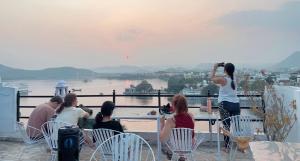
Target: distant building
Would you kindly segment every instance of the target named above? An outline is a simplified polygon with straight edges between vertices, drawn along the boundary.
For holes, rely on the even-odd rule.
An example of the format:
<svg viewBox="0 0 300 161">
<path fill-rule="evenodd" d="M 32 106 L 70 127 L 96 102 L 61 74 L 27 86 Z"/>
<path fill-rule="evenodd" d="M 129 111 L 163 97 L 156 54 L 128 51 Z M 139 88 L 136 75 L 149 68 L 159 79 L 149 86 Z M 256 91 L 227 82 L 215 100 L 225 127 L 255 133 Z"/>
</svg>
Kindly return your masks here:
<svg viewBox="0 0 300 161">
<path fill-rule="evenodd" d="M 280 74 L 277 78 L 277 83 L 280 85 L 289 85 L 290 83 L 290 74 Z"/>
</svg>

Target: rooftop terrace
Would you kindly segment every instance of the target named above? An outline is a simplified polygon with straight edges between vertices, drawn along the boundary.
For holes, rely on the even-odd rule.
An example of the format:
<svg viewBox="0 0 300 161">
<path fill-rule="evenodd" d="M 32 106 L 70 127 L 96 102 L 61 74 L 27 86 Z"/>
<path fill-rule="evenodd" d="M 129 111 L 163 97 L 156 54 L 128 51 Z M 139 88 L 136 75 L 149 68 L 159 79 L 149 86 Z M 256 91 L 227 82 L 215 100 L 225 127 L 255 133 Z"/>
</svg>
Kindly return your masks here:
<svg viewBox="0 0 300 161">
<path fill-rule="evenodd" d="M 0 161 L 14 161 L 18 160 L 18 154 L 23 151 L 22 160 L 28 161 L 47 160 L 51 153 L 46 151 L 46 144 L 33 146 L 25 152 L 21 149 L 25 148 L 23 143 L 19 142 L 14 139 L 9 141 L 1 139 L 1 137 L 8 137 L 6 136 L 17 137 L 15 125 L 18 120 L 28 118 L 24 114 L 20 115 L 20 109 L 34 108 L 34 106 L 24 106 L 20 105 L 20 99 L 25 97 L 16 97 L 14 89 L 2 88 L 4 95 L 0 96 L 0 107 L 7 107 L 2 109 L 3 113 L 0 113 Z M 273 147 L 266 144 L 262 150 L 266 150 L 264 154 L 260 148 L 252 148 L 252 152 L 249 148 L 247 154 L 239 153 L 235 156 L 237 161 L 255 160 L 255 152 L 261 156 L 267 158 L 261 161 L 268 161 L 270 156 L 277 157 L 277 159 L 281 161 L 290 160 L 300 160 L 299 158 L 300 148 L 293 149 L 285 148 L 278 146 Z M 210 117 L 208 118 L 200 113 L 197 121 L 199 122 L 204 121 L 208 123 L 205 127 L 207 133 L 207 129 L 213 135 L 212 142 L 206 142 L 200 145 L 197 151 L 195 160 L 207 160 L 211 161 L 216 160 L 217 150 L 216 136 L 214 135 L 216 131 L 215 127 L 210 127 L 213 121 L 219 120 L 219 118 Z M 299 88 L 296 89 L 290 88 L 286 90 L 279 87 L 279 92 L 291 100 L 295 99 L 298 107 L 300 101 Z M 162 106 L 161 97 L 170 97 L 167 95 L 159 95 L 146 95 L 149 97 L 157 97 L 158 103 L 156 106 L 137 106 L 117 105 L 122 108 L 146 108 L 151 109 L 160 107 Z M 299 124 L 296 124 L 292 130 L 291 133 L 287 139 L 290 142 L 299 142 Z M 94 150 L 88 147 L 84 147 L 80 155 L 80 161 L 89 160 L 89 159 Z M 134 95 L 125 96 L 113 94 L 114 95 L 84 95 L 78 97 L 111 97 L 115 103 L 117 97 L 133 97 Z M 156 156 L 159 148 L 155 142 L 151 143 L 151 139 L 150 142 Z M 222 159 L 227 161 L 227 153 L 222 152 Z M 242 107 L 242 113 L 247 111 L 252 107 Z M 39 97 L 47 98 L 51 96 L 28 96 L 26 97 L 41 98 Z M 165 155 L 161 155 L 160 160 L 164 161 L 167 160 Z M 287 157 L 282 154 L 289 153 L 291 152 L 291 157 Z M 208 97 L 206 96 L 191 96 L 194 97 Z M 190 107 L 198 111 L 197 107 Z M 258 98 L 264 98 L 260 95 L 257 95 Z M 155 129 L 155 121 L 152 128 Z M 206 131 L 201 130 L 199 130 L 203 133 Z M 216 97 L 215 95 L 210 97 Z M 93 104 L 91 107 L 95 107 Z M 135 122 L 131 122 L 133 125 Z M 151 119 L 155 120 L 156 118 Z M 156 133 L 156 130 L 153 132 Z M 129 118 L 125 118 L 125 120 Z M 159 124 L 157 124 L 158 128 Z"/>
<path fill-rule="evenodd" d="M 18 161 L 18 154 L 22 153 L 22 161 L 43 161 L 47 160 L 50 156 L 50 152 L 47 152 L 46 147 L 48 146 L 45 144 L 39 145 L 35 145 L 31 146 L 30 151 L 29 149 L 23 150 L 25 147 L 23 143 L 22 142 L 10 141 L 0 141 L 0 160 L 3 161 Z M 215 161 L 216 159 L 217 146 L 216 142 L 204 142 L 206 143 L 201 144 L 197 151 L 195 156 L 195 160 L 200 161 Z M 89 161 L 89 160 L 91 156 L 94 151 L 95 150 L 89 147 L 85 146 L 84 146 L 80 154 L 80 161 Z M 250 151 L 249 151 L 244 154 L 239 152 L 238 151 L 236 158 L 237 161 L 254 161 L 254 160 Z M 161 155 L 161 161 L 168 161 L 167 157 L 165 155 Z M 156 155 L 157 148 L 155 144 L 152 144 L 151 147 L 152 147 L 155 154 Z M 227 157 L 227 153 L 223 152 L 222 153 L 222 157 L 224 161 L 225 161 Z"/>
</svg>

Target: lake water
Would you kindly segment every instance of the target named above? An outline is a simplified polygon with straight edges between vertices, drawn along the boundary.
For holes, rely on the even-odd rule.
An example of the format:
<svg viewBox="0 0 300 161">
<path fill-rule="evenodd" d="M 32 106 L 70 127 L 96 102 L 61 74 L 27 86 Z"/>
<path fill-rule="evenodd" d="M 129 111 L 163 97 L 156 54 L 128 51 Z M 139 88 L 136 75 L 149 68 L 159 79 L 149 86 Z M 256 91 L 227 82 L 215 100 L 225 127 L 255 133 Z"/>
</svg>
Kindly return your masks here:
<svg viewBox="0 0 300 161">
<path fill-rule="evenodd" d="M 73 89 L 81 89 L 81 92 L 75 92 L 76 94 L 81 95 L 96 95 L 101 93 L 106 94 L 112 94 L 113 90 L 116 90 L 116 94 L 123 94 L 124 90 L 131 85 L 135 85 L 139 84 L 142 80 L 118 80 L 100 79 L 96 79 L 86 83 L 81 80 L 71 80 L 67 81 L 68 87 L 69 85 L 69 90 Z M 28 95 L 53 95 L 55 91 L 55 88 L 57 81 L 53 80 L 21 80 L 15 81 L 8 82 L 12 84 L 17 84 L 22 83 L 28 85 L 28 89 L 31 91 Z M 116 97 L 116 105 L 144 105 L 158 106 L 158 98 L 147 98 L 125 97 Z M 138 131 L 142 129 L 145 131 L 152 131 L 156 129 L 155 124 L 157 123 L 154 121 L 128 120 L 122 120 L 122 123 L 126 125 L 130 130 L 134 131 Z M 157 108 L 155 109 L 129 108 L 117 108 L 114 113 L 117 115 L 126 113 L 126 115 L 133 116 L 146 115 L 149 111 L 154 110 L 158 112 Z M 113 99 L 109 97 L 107 98 L 78 98 L 78 103 L 89 106 L 97 106 L 101 105 L 104 101 Z M 50 98 L 21 98 L 20 104 L 26 106 L 35 106 L 42 103 L 47 102 Z M 167 88 L 167 82 L 162 80 L 156 79 L 149 79 L 148 82 L 151 83 L 154 89 L 162 89 Z M 22 116 L 29 116 L 32 110 L 33 109 L 22 109 L 21 112 Z M 170 98 L 161 98 L 162 105 L 166 104 L 170 102 Z M 202 130 L 207 130 L 207 123 L 202 122 L 200 126 Z M 190 109 L 189 111 L 195 114 L 200 110 L 198 109 Z M 100 109 L 98 108 L 93 108 L 94 114 L 96 114 Z M 27 122 L 26 118 L 21 121 Z M 195 106 L 195 104 L 192 105 Z"/>
<path fill-rule="evenodd" d="M 67 81 L 70 90 L 75 89 L 81 89 L 81 92 L 75 92 L 76 94 L 81 95 L 97 95 L 101 93 L 109 95 L 112 94 L 113 90 L 116 90 L 116 94 L 123 94 L 124 90 L 131 85 L 135 85 L 139 84 L 142 80 L 118 80 L 100 79 L 96 79 L 86 83 L 81 80 L 71 80 Z M 21 80 L 17 81 L 12 81 L 8 83 L 13 84 L 20 84 L 20 83 L 28 85 L 28 89 L 31 91 L 28 95 L 54 95 L 56 85 L 57 81 L 53 80 Z M 146 120 L 121 120 L 121 123 L 126 126 L 128 130 L 133 131 L 156 131 L 156 121 Z M 139 105 L 148 106 L 146 105 L 157 106 L 158 104 L 158 98 L 147 98 L 125 97 L 116 97 L 116 105 L 128 105 L 126 106 L 135 105 L 135 106 Z M 137 108 L 122 108 L 120 107 L 115 109 L 114 115 L 144 116 L 152 110 L 156 110 L 158 114 L 158 108 L 153 109 Z M 78 98 L 78 103 L 89 106 L 100 106 L 104 101 L 108 100 L 112 100 L 112 96 L 107 98 Z M 21 98 L 20 104 L 26 106 L 35 106 L 42 103 L 49 101 L 49 98 Z M 167 82 L 162 80 L 156 79 L 149 79 L 148 82 L 151 83 L 154 89 L 162 89 L 167 88 Z M 196 122 L 195 130 L 199 131 L 208 131 L 208 122 Z M 33 109 L 21 109 L 22 116 L 29 116 Z M 199 101 L 191 100 L 191 102 L 188 98 L 189 105 L 196 106 L 200 106 Z M 193 109 L 189 109 L 189 112 L 193 113 L 195 116 L 200 113 L 198 107 Z M 171 97 L 170 99 L 162 97 L 161 100 L 162 105 L 169 103 L 171 101 Z M 93 108 L 94 115 L 101 110 L 98 108 Z M 242 113 L 248 114 L 249 110 L 242 110 Z M 215 124 L 212 128 L 215 133 L 217 128 Z M 21 119 L 21 121 L 26 123 L 28 119 Z M 216 115 L 219 112 L 215 111 Z"/>
<path fill-rule="evenodd" d="M 124 90 L 131 85 L 136 85 L 140 83 L 140 80 L 118 80 L 98 79 L 86 83 L 80 80 L 73 80 L 67 81 L 67 85 L 69 86 L 69 90 L 76 89 L 80 89 L 82 90 L 74 93 L 81 95 L 97 95 L 101 93 L 111 95 L 114 89 L 116 92 L 116 94 L 123 94 Z M 22 83 L 27 85 L 30 92 L 29 95 L 53 95 L 55 91 L 55 86 L 58 81 L 50 80 L 22 80 L 18 81 L 9 82 L 12 84 L 18 84 Z M 116 105 L 137 105 L 148 106 L 146 105 L 154 106 L 158 106 L 158 99 L 153 97 L 153 98 L 121 97 L 116 97 Z M 100 98 L 78 98 L 79 104 L 87 105 L 92 106 L 96 105 L 97 106 L 101 105 L 104 101 L 108 100 L 112 100 L 112 97 L 104 97 Z M 49 100 L 49 98 L 21 98 L 21 105 L 28 105 L 26 106 L 34 105 L 34 106 Z M 148 82 L 151 83 L 154 89 L 162 89 L 167 88 L 167 82 L 159 79 L 149 79 Z M 162 105 L 170 102 L 170 98 L 161 98 Z"/>
</svg>

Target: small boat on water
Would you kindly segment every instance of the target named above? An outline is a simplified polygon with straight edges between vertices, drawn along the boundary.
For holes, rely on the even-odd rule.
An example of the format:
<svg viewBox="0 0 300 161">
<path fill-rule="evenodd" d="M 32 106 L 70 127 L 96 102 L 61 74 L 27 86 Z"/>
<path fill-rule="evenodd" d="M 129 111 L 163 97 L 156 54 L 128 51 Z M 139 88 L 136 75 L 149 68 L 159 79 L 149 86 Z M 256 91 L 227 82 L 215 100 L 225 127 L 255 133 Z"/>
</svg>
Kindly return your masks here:
<svg viewBox="0 0 300 161">
<path fill-rule="evenodd" d="M 73 87 L 72 92 L 82 92 L 82 89 L 74 89 Z"/>
<path fill-rule="evenodd" d="M 21 96 L 28 96 L 28 94 L 32 91 L 29 91 L 28 86 L 27 84 L 21 83 L 19 84 L 18 85 L 18 90 Z"/>
<path fill-rule="evenodd" d="M 86 83 L 93 81 L 90 79 L 84 79 L 83 82 Z"/>
</svg>

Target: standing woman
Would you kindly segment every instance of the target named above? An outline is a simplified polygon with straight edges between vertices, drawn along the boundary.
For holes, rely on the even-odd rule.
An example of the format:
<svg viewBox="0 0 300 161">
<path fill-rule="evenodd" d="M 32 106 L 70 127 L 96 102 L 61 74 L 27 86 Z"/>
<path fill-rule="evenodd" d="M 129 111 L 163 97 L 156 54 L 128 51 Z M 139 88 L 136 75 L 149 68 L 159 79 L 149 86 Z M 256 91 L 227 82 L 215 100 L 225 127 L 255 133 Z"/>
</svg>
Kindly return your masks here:
<svg viewBox="0 0 300 161">
<path fill-rule="evenodd" d="M 239 98 L 237 97 L 237 93 L 236 89 L 237 87 L 235 78 L 234 74 L 235 70 L 235 66 L 231 63 L 225 63 L 227 64 L 222 63 L 219 63 L 215 64 L 211 73 L 211 80 L 216 84 L 220 85 L 220 87 L 218 99 L 220 115 L 222 120 L 223 120 L 229 117 L 237 115 L 240 115 L 240 109 Z M 224 67 L 224 76 L 216 76 L 216 71 L 218 67 Z M 224 141 L 225 151 L 228 152 L 229 142 L 229 137 L 224 135 Z M 228 119 L 222 124 L 227 125 L 226 130 L 230 131 L 230 120 Z"/>
</svg>

